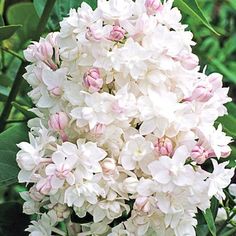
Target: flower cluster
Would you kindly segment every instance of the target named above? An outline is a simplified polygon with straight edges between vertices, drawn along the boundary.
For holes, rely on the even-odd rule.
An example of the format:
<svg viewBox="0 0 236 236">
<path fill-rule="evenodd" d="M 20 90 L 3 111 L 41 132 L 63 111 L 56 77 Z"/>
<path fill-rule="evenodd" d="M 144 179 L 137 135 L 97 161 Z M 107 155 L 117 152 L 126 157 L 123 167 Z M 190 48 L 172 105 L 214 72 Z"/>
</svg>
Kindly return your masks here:
<svg viewBox="0 0 236 236">
<path fill-rule="evenodd" d="M 28 93 L 36 107 L 31 110 L 38 116 L 27 123 L 31 130 L 29 136 L 30 141 L 20 143 L 17 161 L 20 168 L 19 182 L 28 184 L 30 190 L 21 194 L 25 201 L 24 206 L 24 213 L 38 215 L 38 221 L 33 221 L 27 230 L 33 236 L 65 235 L 59 227 L 61 221 L 66 227 L 70 235 L 89 235 L 130 236 L 153 235 L 172 236 L 195 235 L 196 215 L 198 209 L 205 211 L 210 205 L 210 199 L 214 196 L 220 200 L 225 197 L 223 189 L 228 186 L 234 171 L 226 168 L 228 162 L 218 161 L 230 155 L 230 139 L 222 130 L 222 126 L 214 127 L 217 117 L 228 114 L 224 104 L 230 101 L 227 88 L 222 88 L 222 76 L 217 73 L 207 75 L 200 70 L 198 57 L 191 51 L 194 45 L 192 33 L 186 30 L 187 26 L 180 23 L 181 15 L 178 9 L 171 6 L 173 1 L 147 0 L 98 0 L 98 6 L 95 11 L 87 3 L 82 3 L 78 10 L 72 9 L 69 14 L 60 24 L 60 32 L 52 33 L 29 46 L 24 52 L 25 58 L 31 63 L 27 68 L 24 77 L 33 89 Z M 211 167 L 211 171 L 204 170 L 201 166 L 206 160 Z M 78 224 L 75 219 L 85 223 Z"/>
</svg>

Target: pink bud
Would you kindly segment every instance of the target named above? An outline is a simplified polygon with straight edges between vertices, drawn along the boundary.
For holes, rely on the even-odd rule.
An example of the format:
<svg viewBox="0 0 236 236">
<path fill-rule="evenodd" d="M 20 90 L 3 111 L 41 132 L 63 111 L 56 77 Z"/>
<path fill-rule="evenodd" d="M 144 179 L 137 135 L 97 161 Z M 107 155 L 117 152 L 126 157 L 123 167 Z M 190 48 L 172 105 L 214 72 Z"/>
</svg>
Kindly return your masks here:
<svg viewBox="0 0 236 236">
<path fill-rule="evenodd" d="M 197 163 L 199 164 L 203 164 L 210 156 L 209 157 L 209 152 L 205 150 L 205 148 L 201 146 L 196 145 L 191 152 L 191 156 L 192 160 L 193 160 Z"/>
<path fill-rule="evenodd" d="M 143 197 L 139 196 L 141 197 L 137 197 L 134 204 L 134 209 L 139 210 L 137 211 L 142 211 L 146 213 L 150 211 L 150 204 L 147 197 Z"/>
<path fill-rule="evenodd" d="M 222 88 L 223 84 L 222 82 L 223 76 L 221 74 L 217 73 L 213 73 L 209 75 L 207 79 L 208 79 L 209 82 L 212 86 L 213 91 L 218 90 L 216 89 Z"/>
<path fill-rule="evenodd" d="M 168 138 L 158 138 L 156 142 L 154 143 L 154 147 L 157 154 L 161 156 L 171 156 L 171 155 L 173 152 L 173 145 L 172 141 Z"/>
<path fill-rule="evenodd" d="M 51 177 L 49 177 L 45 179 L 42 179 L 37 183 L 36 188 L 38 192 L 44 195 L 50 194 L 48 193 L 50 192 L 52 188 L 51 181 Z"/>
<path fill-rule="evenodd" d="M 209 99 L 213 97 L 213 92 L 211 88 L 206 84 L 199 84 L 194 90 L 191 97 L 191 100 L 195 100 L 201 102 L 205 102 L 209 101 Z"/>
<path fill-rule="evenodd" d="M 102 88 L 103 84 L 103 80 L 100 75 L 100 72 L 98 68 L 91 68 L 85 73 L 83 79 L 84 85 L 91 93 L 99 91 Z"/>
<path fill-rule="evenodd" d="M 44 197 L 36 188 L 35 186 L 34 186 L 30 188 L 29 193 L 30 197 L 35 201 L 39 201 L 38 202 L 42 200 Z"/>
<path fill-rule="evenodd" d="M 109 39 L 113 41 L 119 41 L 123 39 L 124 39 L 124 38 L 126 31 L 121 27 L 117 25 L 115 25 L 110 33 Z"/>
<path fill-rule="evenodd" d="M 86 31 L 85 37 L 87 40 L 98 41 L 102 39 L 101 35 L 98 35 L 100 34 L 95 31 L 97 30 L 95 30 L 90 27 L 87 28 L 87 33 Z"/>
<path fill-rule="evenodd" d="M 145 5 L 145 6 L 147 10 L 148 15 L 152 15 L 158 12 L 159 11 L 161 11 L 163 7 L 160 1 L 161 0 L 146 0 Z"/>
<path fill-rule="evenodd" d="M 67 114 L 64 112 L 59 112 L 51 116 L 48 122 L 49 127 L 53 129 L 55 131 L 60 131 L 65 129 L 68 124 L 69 120 Z"/>
<path fill-rule="evenodd" d="M 199 58 L 194 54 L 190 53 L 188 54 L 184 54 L 179 57 L 179 59 L 183 67 L 188 70 L 192 70 L 197 67 L 199 63 Z"/>
<path fill-rule="evenodd" d="M 50 93 L 51 95 L 57 97 L 61 95 L 62 95 L 62 89 L 58 87 L 56 87 L 52 89 L 51 88 Z"/>
<path fill-rule="evenodd" d="M 116 167 L 116 163 L 114 159 L 110 158 L 105 158 L 107 159 L 104 159 L 101 165 L 103 173 L 106 175 L 113 175 L 115 173 Z"/>
<path fill-rule="evenodd" d="M 101 123 L 97 124 L 91 132 L 96 135 L 100 135 L 104 133 L 105 127 L 105 125 L 103 124 L 99 124 Z"/>
</svg>

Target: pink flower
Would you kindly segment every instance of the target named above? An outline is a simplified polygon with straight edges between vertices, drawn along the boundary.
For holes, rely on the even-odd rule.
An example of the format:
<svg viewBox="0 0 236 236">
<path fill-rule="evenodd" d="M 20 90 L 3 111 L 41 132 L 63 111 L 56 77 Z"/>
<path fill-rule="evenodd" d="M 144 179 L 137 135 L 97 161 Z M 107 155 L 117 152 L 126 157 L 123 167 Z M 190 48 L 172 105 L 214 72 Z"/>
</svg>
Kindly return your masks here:
<svg viewBox="0 0 236 236">
<path fill-rule="evenodd" d="M 64 130 L 68 124 L 69 120 L 67 114 L 64 112 L 59 112 L 51 116 L 48 122 L 49 128 L 50 126 L 53 130 L 58 131 Z"/>
<path fill-rule="evenodd" d="M 42 179 L 38 182 L 36 186 L 36 190 L 40 193 L 44 195 L 48 195 L 52 189 L 51 180 L 51 176 L 46 177 L 48 178 Z"/>
<path fill-rule="evenodd" d="M 217 73 L 213 73 L 209 75 L 208 78 L 207 78 L 209 82 L 212 86 L 212 90 L 214 91 L 220 88 L 222 88 L 223 84 L 222 82 L 223 76 L 221 74 Z"/>
<path fill-rule="evenodd" d="M 180 61 L 180 62 L 184 68 L 188 70 L 192 70 L 196 68 L 197 67 L 199 63 L 199 59 L 195 54 L 189 53 L 184 53 L 178 58 Z"/>
<path fill-rule="evenodd" d="M 106 126 L 104 124 L 98 123 L 92 130 L 91 132 L 96 135 L 100 135 L 103 134 Z"/>
<path fill-rule="evenodd" d="M 208 85 L 207 83 L 201 83 L 203 84 L 199 84 L 194 90 L 192 94 L 192 95 L 191 99 L 194 100 L 201 102 L 206 102 L 210 100 L 213 96 L 214 95 L 212 90 Z"/>
<path fill-rule="evenodd" d="M 196 163 L 201 164 L 202 164 L 210 157 L 209 153 L 210 154 L 204 147 L 197 145 L 196 145 L 191 152 L 191 155 L 190 153 L 192 160 L 196 161 Z"/>
<path fill-rule="evenodd" d="M 160 156 L 171 156 L 173 152 L 173 145 L 172 141 L 168 138 L 158 138 L 156 142 L 155 141 L 154 146 L 156 153 Z"/>
<path fill-rule="evenodd" d="M 84 85 L 89 91 L 93 93 L 93 92 L 97 92 L 102 88 L 103 84 L 103 80 L 100 75 L 100 72 L 98 68 L 91 68 L 85 73 L 83 79 Z"/>
<path fill-rule="evenodd" d="M 113 175 L 115 173 L 116 167 L 116 161 L 114 159 L 110 158 L 106 158 L 106 160 L 105 158 L 101 164 L 102 170 L 105 176 L 106 175 Z"/>
<path fill-rule="evenodd" d="M 87 40 L 91 40 L 98 41 L 102 39 L 101 35 L 100 35 L 96 32 L 97 31 L 92 28 L 92 27 L 88 27 L 87 30 L 86 35 L 85 33 L 85 37 Z"/>
<path fill-rule="evenodd" d="M 69 120 L 69 119 L 66 113 L 64 112 L 59 112 L 51 116 L 48 122 L 49 127 L 53 129 L 55 131 L 59 132 L 61 137 L 63 141 L 67 141 L 68 139 L 68 138 L 64 130 L 68 124 Z"/>
<path fill-rule="evenodd" d="M 136 198 L 134 205 L 134 209 L 137 209 L 138 211 L 142 211 L 146 213 L 150 211 L 151 207 L 150 206 L 150 202 L 148 201 L 148 197 L 142 197 L 140 196 Z"/>
<path fill-rule="evenodd" d="M 152 15 L 156 13 L 161 10 L 162 10 L 162 6 L 163 7 L 160 1 L 161 0 L 146 0 L 145 5 L 145 6 L 147 10 L 148 15 Z"/>
<path fill-rule="evenodd" d="M 121 27 L 117 25 L 115 25 L 110 33 L 109 39 L 113 41 L 119 41 L 123 39 L 124 39 L 126 31 Z"/>
</svg>

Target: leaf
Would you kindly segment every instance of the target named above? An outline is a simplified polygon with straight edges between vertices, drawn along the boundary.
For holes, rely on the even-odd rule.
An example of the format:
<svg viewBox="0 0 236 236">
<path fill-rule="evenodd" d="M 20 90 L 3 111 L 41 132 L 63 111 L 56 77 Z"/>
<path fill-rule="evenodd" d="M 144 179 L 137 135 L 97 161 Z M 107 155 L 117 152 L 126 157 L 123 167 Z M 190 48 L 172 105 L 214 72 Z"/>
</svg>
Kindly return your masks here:
<svg viewBox="0 0 236 236">
<path fill-rule="evenodd" d="M 34 7 L 33 3 L 27 2 L 25 3 L 18 3 L 13 5 L 8 8 L 7 13 L 7 18 L 9 23 L 12 24 L 22 24 L 23 27 L 18 31 L 18 34 L 21 40 L 21 42 L 23 42 L 28 39 L 33 37 L 39 22 L 39 18 Z"/>
<path fill-rule="evenodd" d="M 196 228 L 196 235 L 199 236 L 207 236 L 208 232 L 209 232 L 208 227 L 206 224 L 202 224 L 200 225 L 198 224 Z"/>
<path fill-rule="evenodd" d="M 236 138 L 236 118 L 234 116 L 230 115 L 226 115 L 217 119 L 216 123 L 221 123 L 223 128 L 223 129 L 227 134 L 228 135 L 234 138 Z"/>
<path fill-rule="evenodd" d="M 68 16 L 70 9 L 73 8 L 77 9 L 82 4 L 80 3 L 84 2 L 88 3 L 94 10 L 97 6 L 97 0 L 69 0 L 65 1 L 61 0 L 57 0 L 54 6 L 50 17 L 47 25 L 49 29 L 54 31 L 59 29 L 59 23 L 63 18 L 64 17 Z M 42 15 L 43 10 L 46 3 L 46 0 L 34 0 L 33 2 L 36 10 L 39 17 Z"/>
<path fill-rule="evenodd" d="M 6 26 L 0 26 L 0 41 L 10 38 L 21 26 L 22 25 L 10 25 Z"/>
<path fill-rule="evenodd" d="M 2 15 L 4 10 L 5 0 L 0 0 L 0 15 Z"/>
<path fill-rule="evenodd" d="M 25 106 L 23 106 L 16 102 L 12 102 L 12 105 L 19 111 L 27 118 L 32 119 L 30 118 L 35 118 L 36 116 L 36 115 L 28 110 L 29 108 Z"/>
<path fill-rule="evenodd" d="M 214 220 L 216 218 L 219 206 L 219 202 L 214 196 L 211 200 L 211 210 Z"/>
<path fill-rule="evenodd" d="M 228 158 L 230 162 L 229 162 L 228 166 L 229 168 L 233 168 L 236 167 L 236 147 L 235 146 L 231 146 L 231 150 L 232 148 L 230 156 Z"/>
<path fill-rule="evenodd" d="M 16 125 L 8 129 L 2 133 L 0 135 L 0 186 L 12 184 L 12 183 L 16 182 L 19 169 L 16 162 L 16 154 L 18 151 L 16 144 L 21 142 L 24 141 L 28 140 L 28 136 L 27 127 L 24 123 L 20 125 Z"/>
<path fill-rule="evenodd" d="M 211 209 L 207 209 L 204 214 L 203 213 L 205 219 L 207 223 L 208 228 L 212 235 L 212 236 L 216 236 L 216 228 L 214 220 Z"/>
<path fill-rule="evenodd" d="M 236 117 L 236 104 L 233 102 L 229 102 L 231 103 L 227 103 L 226 106 L 228 112 L 231 116 Z"/>
<path fill-rule="evenodd" d="M 29 234 L 25 232 L 24 233 L 24 229 L 28 227 L 27 226 L 29 223 L 29 217 L 21 212 L 23 211 L 21 204 L 20 204 L 16 202 L 8 202 L 6 203 L 0 204 L 0 235 L 9 236 L 25 236 Z"/>
<path fill-rule="evenodd" d="M 175 0 L 174 3 L 177 6 L 187 14 L 199 21 L 200 21 L 209 29 L 217 35 L 219 35 L 219 34 L 210 24 L 202 11 L 199 6 L 197 0 Z"/>
</svg>

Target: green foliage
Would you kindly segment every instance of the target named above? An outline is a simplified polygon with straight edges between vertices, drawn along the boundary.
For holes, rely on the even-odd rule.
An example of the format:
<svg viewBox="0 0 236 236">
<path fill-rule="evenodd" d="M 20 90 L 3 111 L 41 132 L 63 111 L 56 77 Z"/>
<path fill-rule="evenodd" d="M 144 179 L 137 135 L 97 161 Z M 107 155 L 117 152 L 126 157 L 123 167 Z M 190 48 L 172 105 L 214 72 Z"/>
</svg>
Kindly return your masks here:
<svg viewBox="0 0 236 236">
<path fill-rule="evenodd" d="M 22 125 L 17 125 L 10 128 L 0 134 L 0 186 L 8 185 L 16 182 L 19 169 L 16 162 L 16 154 L 18 150 L 16 144 L 27 140 L 28 138 L 27 132 L 27 128 L 25 124 L 20 124 Z"/>
<path fill-rule="evenodd" d="M 175 0 L 174 2 L 176 6 L 187 14 L 191 16 L 192 18 L 197 20 L 201 22 L 208 28 L 213 32 L 218 35 L 219 35 L 219 33 L 215 31 L 215 30 L 210 24 L 206 18 L 198 4 L 198 1 L 196 0 Z"/>
<path fill-rule="evenodd" d="M 0 41 L 10 38 L 21 26 L 22 25 L 10 25 L 6 26 L 0 26 Z"/>
<path fill-rule="evenodd" d="M 93 9 L 95 9 L 97 5 L 97 0 L 84 0 L 86 1 L 80 0 L 69 0 L 65 1 L 61 0 L 57 0 L 55 4 L 54 5 L 50 18 L 49 18 L 47 26 L 49 29 L 54 31 L 59 30 L 59 23 L 63 18 L 67 16 L 71 8 L 75 8 L 76 10 L 79 6 L 80 8 L 81 3 L 84 2 L 88 3 Z M 45 5 L 47 0 L 34 0 L 33 2 L 39 17 L 41 16 Z"/>
<path fill-rule="evenodd" d="M 212 236 L 216 236 L 216 228 L 214 219 L 212 213 L 211 209 L 207 209 L 205 213 L 204 212 L 204 217 L 207 223 L 208 228 L 212 235 Z"/>
<path fill-rule="evenodd" d="M 19 36 L 22 42 L 32 38 L 35 33 L 37 29 L 37 26 L 39 22 L 39 18 L 35 10 L 33 3 L 18 3 L 16 4 L 15 4 L 10 7 L 9 8 L 7 12 L 7 18 L 9 23 L 12 24 L 22 24 L 23 26 L 17 33 Z"/>
</svg>

